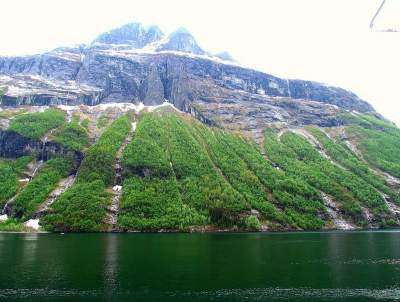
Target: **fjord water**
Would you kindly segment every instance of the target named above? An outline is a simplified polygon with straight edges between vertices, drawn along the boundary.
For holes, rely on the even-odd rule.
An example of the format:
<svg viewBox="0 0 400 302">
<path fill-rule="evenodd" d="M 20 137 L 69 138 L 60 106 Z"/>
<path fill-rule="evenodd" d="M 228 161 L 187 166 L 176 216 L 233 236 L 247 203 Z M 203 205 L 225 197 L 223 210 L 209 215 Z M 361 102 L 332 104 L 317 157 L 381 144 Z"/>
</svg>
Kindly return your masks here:
<svg viewBox="0 0 400 302">
<path fill-rule="evenodd" d="M 248 234 L 29 234 L 0 234 L 0 300 L 9 301 L 339 301 L 395 301 L 400 299 L 400 231 L 375 231 L 371 232 L 352 232 Z"/>
</svg>

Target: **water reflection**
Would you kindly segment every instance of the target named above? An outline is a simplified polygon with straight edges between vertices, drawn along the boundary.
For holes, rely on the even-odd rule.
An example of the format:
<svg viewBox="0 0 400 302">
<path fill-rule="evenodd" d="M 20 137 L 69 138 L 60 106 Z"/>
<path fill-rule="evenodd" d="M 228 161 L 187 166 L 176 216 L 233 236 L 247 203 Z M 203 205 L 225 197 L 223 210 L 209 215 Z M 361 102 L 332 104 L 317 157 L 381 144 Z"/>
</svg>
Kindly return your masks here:
<svg viewBox="0 0 400 302">
<path fill-rule="evenodd" d="M 0 298 L 9 301 L 17 300 L 42 301 L 50 294 L 52 301 L 163 301 L 267 301 L 270 296 L 276 301 L 332 301 L 338 299 L 344 301 L 375 301 L 385 296 L 384 302 L 400 295 L 399 287 L 400 281 L 400 232 L 364 232 L 342 233 L 330 233 L 248 234 L 71 234 L 63 236 L 55 234 L 0 234 Z"/>
<path fill-rule="evenodd" d="M 34 262 L 36 259 L 37 250 L 38 242 L 38 238 L 39 234 L 37 233 L 25 233 L 27 234 L 22 234 L 21 239 L 22 240 L 24 241 L 23 246 L 23 254 L 21 260 L 28 264 Z"/>
<path fill-rule="evenodd" d="M 113 297 L 117 293 L 118 289 L 118 266 L 119 256 L 118 258 L 119 250 L 119 238 L 117 234 L 108 234 L 104 236 L 104 245 L 105 249 L 104 260 L 104 273 L 105 295 L 109 298 Z"/>
</svg>

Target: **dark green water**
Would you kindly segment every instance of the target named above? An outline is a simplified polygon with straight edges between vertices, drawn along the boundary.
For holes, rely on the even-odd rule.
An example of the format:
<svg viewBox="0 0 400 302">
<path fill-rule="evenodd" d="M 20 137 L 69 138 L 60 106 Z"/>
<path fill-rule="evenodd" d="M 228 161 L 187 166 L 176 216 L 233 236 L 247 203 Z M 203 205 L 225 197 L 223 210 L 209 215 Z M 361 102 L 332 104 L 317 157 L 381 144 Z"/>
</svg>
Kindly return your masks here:
<svg viewBox="0 0 400 302">
<path fill-rule="evenodd" d="M 386 231 L 385 232 L 245 234 L 70 234 L 66 235 L 52 234 L 0 234 L 0 300 L 11 301 L 205 301 L 400 301 L 400 231 Z"/>
</svg>

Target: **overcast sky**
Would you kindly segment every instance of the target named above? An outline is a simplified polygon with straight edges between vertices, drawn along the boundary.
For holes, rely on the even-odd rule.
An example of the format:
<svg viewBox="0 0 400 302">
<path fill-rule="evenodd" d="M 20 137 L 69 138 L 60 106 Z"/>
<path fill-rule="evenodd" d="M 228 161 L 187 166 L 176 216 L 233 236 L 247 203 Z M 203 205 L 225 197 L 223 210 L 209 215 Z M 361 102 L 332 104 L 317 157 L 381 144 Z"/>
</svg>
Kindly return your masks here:
<svg viewBox="0 0 400 302">
<path fill-rule="evenodd" d="M 56 47 L 89 42 L 98 34 L 128 22 L 139 21 L 148 24 L 157 24 L 164 32 L 168 33 L 181 26 L 186 27 L 196 38 L 201 46 L 208 51 L 228 50 L 241 64 L 269 73 L 286 78 L 297 78 L 319 81 L 351 90 L 372 104 L 380 112 L 400 125 L 400 33 L 375 32 L 370 30 L 369 23 L 382 0 L 201 0 L 196 1 L 186 0 L 114 0 L 110 1 L 94 0 L 1 0 L 0 34 L 1 40 L 0 55 L 16 55 L 37 53 L 52 49 Z M 400 0 L 387 0 L 381 14 L 376 21 L 377 28 L 400 28 Z"/>
</svg>

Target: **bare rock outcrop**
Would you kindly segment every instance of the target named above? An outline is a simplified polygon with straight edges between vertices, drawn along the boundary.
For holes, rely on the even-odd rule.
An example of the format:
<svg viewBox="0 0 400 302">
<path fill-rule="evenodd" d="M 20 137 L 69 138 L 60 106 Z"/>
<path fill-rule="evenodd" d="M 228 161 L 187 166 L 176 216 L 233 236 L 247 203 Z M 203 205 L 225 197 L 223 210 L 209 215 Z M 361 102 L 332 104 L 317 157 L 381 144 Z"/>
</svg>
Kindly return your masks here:
<svg viewBox="0 0 400 302">
<path fill-rule="evenodd" d="M 101 103 L 118 102 L 152 105 L 162 104 L 166 99 L 180 110 L 188 112 L 208 123 L 241 130 L 258 137 L 266 123 L 278 122 L 290 125 L 301 125 L 314 124 L 322 126 L 333 126 L 338 124 L 337 113 L 344 111 L 375 112 L 372 106 L 352 93 L 343 89 L 309 81 L 283 79 L 265 73 L 240 66 L 225 55 L 214 56 L 201 49 L 194 38 L 188 31 L 181 29 L 166 37 L 157 26 L 146 27 L 138 23 L 132 23 L 100 35 L 91 45 L 82 45 L 70 48 L 59 48 L 43 54 L 19 57 L 0 57 L 0 88 L 4 91 L 0 103 L 5 106 L 28 105 L 96 105 Z"/>
</svg>

